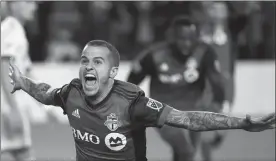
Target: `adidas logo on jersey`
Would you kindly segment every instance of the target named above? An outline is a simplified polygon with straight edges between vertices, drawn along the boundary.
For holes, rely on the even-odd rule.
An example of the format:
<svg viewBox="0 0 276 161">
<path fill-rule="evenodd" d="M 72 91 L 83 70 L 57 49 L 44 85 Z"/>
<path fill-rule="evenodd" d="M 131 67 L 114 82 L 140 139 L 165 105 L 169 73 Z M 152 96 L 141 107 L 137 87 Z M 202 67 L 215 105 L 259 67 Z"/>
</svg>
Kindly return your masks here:
<svg viewBox="0 0 276 161">
<path fill-rule="evenodd" d="M 77 109 L 73 111 L 72 114 L 74 116 L 78 118 L 80 118 L 79 111 L 78 109 Z"/>
</svg>

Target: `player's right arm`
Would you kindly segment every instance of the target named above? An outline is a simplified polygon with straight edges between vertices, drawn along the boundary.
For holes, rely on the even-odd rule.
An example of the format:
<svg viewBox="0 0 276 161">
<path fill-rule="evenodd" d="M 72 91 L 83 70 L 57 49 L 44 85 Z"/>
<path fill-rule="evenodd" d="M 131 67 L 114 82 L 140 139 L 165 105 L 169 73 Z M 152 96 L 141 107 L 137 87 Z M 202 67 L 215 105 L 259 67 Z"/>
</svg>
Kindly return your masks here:
<svg viewBox="0 0 276 161">
<path fill-rule="evenodd" d="M 141 83 L 145 77 L 151 73 L 153 68 L 152 64 L 153 64 L 152 56 L 151 53 L 151 49 L 146 49 L 146 50 L 139 54 L 138 58 L 135 59 L 132 63 L 132 67 L 129 75 L 127 81 L 129 82 L 137 85 Z"/>
<path fill-rule="evenodd" d="M 35 99 L 43 104 L 48 105 L 62 106 L 62 100 L 60 96 L 60 90 L 62 89 L 56 89 L 52 88 L 49 84 L 35 81 L 25 76 L 19 71 L 18 67 L 14 64 L 14 60 L 12 59 L 10 59 L 10 71 L 9 75 L 11 79 L 11 82 L 13 86 L 13 89 L 11 93 L 13 93 L 16 91 L 21 89 L 27 93 Z"/>
<path fill-rule="evenodd" d="M 39 82 L 37 82 L 25 76 L 21 76 L 20 78 L 21 80 L 21 84 L 20 82 L 21 89 L 27 93 L 38 101 L 42 103 L 42 104 L 49 105 L 54 105 L 54 89 L 49 85 L 45 83 Z"/>
</svg>

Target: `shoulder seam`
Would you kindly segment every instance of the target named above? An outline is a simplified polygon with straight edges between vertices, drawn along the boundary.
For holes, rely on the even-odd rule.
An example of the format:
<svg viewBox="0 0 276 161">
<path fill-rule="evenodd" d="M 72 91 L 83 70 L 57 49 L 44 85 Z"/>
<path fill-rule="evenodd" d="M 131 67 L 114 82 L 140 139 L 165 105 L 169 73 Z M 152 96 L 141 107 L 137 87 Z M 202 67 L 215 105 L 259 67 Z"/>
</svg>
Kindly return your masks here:
<svg viewBox="0 0 276 161">
<path fill-rule="evenodd" d="M 135 96 L 136 98 L 138 94 L 141 89 L 137 86 L 131 83 L 128 83 L 127 81 L 128 86 L 133 89 L 133 91 L 118 87 L 116 87 L 114 88 L 114 92 L 124 97 L 129 103 L 134 99 L 135 99 Z M 128 99 L 129 97 L 131 100 L 130 102 Z"/>
<path fill-rule="evenodd" d="M 127 99 L 127 95 L 125 95 L 123 91 L 120 91 L 116 89 L 115 88 L 114 92 L 123 98 L 126 102 L 131 103 L 129 102 L 132 102 Z"/>
</svg>

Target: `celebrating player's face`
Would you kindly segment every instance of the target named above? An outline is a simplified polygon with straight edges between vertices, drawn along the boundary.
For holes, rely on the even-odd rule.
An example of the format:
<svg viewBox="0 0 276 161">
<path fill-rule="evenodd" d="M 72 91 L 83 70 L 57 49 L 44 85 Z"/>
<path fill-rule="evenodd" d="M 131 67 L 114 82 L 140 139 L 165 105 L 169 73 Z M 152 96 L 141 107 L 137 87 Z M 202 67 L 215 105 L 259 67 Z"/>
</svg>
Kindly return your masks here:
<svg viewBox="0 0 276 161">
<path fill-rule="evenodd" d="M 112 66 L 109 59 L 110 55 L 110 51 L 106 47 L 92 46 L 86 46 L 83 51 L 82 54 L 81 61 L 81 65 L 79 73 L 80 79 L 81 80 L 84 92 L 87 96 L 95 96 L 100 93 L 103 89 L 104 90 L 108 83 L 108 79 L 110 78 L 110 73 Z"/>
<path fill-rule="evenodd" d="M 175 40 L 177 45 L 180 50 L 181 50 L 182 54 L 187 55 L 189 53 L 189 49 L 190 49 L 193 43 L 193 39 L 194 40 L 196 35 L 195 34 L 195 28 L 193 26 L 185 27 L 187 26 L 183 26 L 181 27 L 177 27 L 175 31 Z"/>
</svg>

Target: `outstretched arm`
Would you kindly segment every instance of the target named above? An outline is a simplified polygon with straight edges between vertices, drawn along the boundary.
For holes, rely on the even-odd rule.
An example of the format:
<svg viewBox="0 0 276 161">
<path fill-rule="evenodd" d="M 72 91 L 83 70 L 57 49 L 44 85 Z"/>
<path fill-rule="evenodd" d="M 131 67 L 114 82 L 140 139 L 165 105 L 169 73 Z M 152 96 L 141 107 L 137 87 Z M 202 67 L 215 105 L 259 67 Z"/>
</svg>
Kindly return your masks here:
<svg viewBox="0 0 276 161">
<path fill-rule="evenodd" d="M 51 86 L 45 83 L 36 82 L 25 76 L 20 72 L 18 68 L 14 63 L 14 59 L 12 57 L 10 61 L 10 66 L 9 71 L 10 69 L 9 75 L 11 79 L 11 84 L 13 85 L 13 89 L 11 93 L 13 93 L 17 90 L 19 90 L 21 89 L 37 100 L 43 104 L 48 105 L 54 105 L 55 103 L 54 97 L 56 92 L 56 90 L 52 89 Z"/>
<path fill-rule="evenodd" d="M 41 103 L 47 105 L 54 105 L 54 89 L 49 85 L 45 83 L 40 83 L 30 79 L 25 76 L 21 76 L 20 78 L 21 78 L 22 85 L 22 90 L 24 91 Z"/>
<path fill-rule="evenodd" d="M 180 111 L 171 107 L 168 105 L 160 102 L 151 98 L 145 97 L 143 92 L 140 94 L 131 106 L 130 111 L 131 120 L 135 123 L 141 124 L 146 127 L 161 127 L 165 124 L 176 127 L 183 128 L 194 131 L 209 131 L 216 130 L 239 129 L 243 129 L 247 131 L 256 132 L 262 131 L 268 129 L 275 129 L 275 113 L 270 114 L 265 116 L 261 118 L 256 118 L 252 119 L 248 114 L 246 118 L 231 117 L 226 115 L 216 113 L 199 111 Z"/>
<path fill-rule="evenodd" d="M 191 111 L 181 111 L 174 109 L 168 114 L 165 124 L 166 123 L 167 125 L 188 129 L 194 131 L 209 131 L 216 130 L 239 129 L 243 129 L 249 131 L 255 132 L 260 131 L 267 129 L 271 129 L 276 128 L 271 124 L 275 124 L 275 115 L 274 113 L 263 118 L 252 120 L 249 116 L 245 118 L 232 117 L 221 114 L 211 112 Z"/>
</svg>

